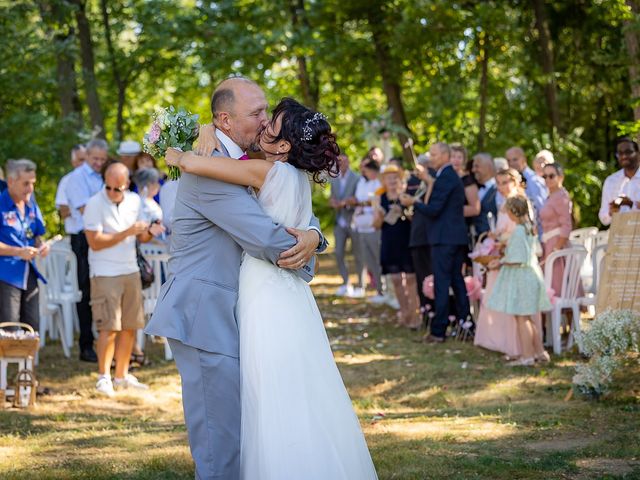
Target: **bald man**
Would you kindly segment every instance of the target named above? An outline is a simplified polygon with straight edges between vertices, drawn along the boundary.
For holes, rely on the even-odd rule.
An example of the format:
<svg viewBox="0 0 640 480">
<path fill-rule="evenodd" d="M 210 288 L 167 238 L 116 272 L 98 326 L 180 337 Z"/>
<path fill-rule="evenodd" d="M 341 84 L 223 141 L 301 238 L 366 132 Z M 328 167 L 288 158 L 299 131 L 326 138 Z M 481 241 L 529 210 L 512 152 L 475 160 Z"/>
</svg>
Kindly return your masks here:
<svg viewBox="0 0 640 480">
<path fill-rule="evenodd" d="M 97 348 L 99 377 L 96 386 L 97 392 L 110 397 L 114 395 L 114 389 L 125 389 L 129 388 L 146 389 L 134 376 L 128 373 L 129 362 L 135 338 L 136 330 L 144 327 L 143 304 L 140 273 L 136 255 L 136 241 L 147 242 L 164 231 L 164 227 L 157 224 L 150 225 L 142 219 L 143 214 L 140 196 L 129 191 L 129 169 L 122 162 L 113 162 L 107 166 L 104 175 L 104 187 L 87 202 L 83 212 L 84 231 L 89 247 L 89 260 L 92 316 L 99 334 Z M 112 382 L 110 373 L 111 363 L 115 356 L 115 377 Z"/>
<path fill-rule="evenodd" d="M 528 166 L 527 159 L 524 150 L 520 147 L 516 146 L 508 149 L 505 154 L 510 168 L 513 168 L 521 174 L 525 185 L 525 193 L 533 205 L 536 213 L 536 222 L 538 230 L 538 234 L 542 235 L 542 230 L 539 218 L 539 213 L 543 207 L 548 195 L 548 190 L 541 177 L 537 176 L 535 171 Z"/>
<path fill-rule="evenodd" d="M 326 243 L 320 234 L 318 218 L 309 218 L 309 230 L 303 231 L 288 229 L 273 222 L 247 188 L 183 172 L 179 182 L 172 224 L 171 255 L 168 280 L 163 286 L 153 315 L 146 329 L 147 333 L 168 338 L 182 380 L 183 406 L 190 446 L 198 479 L 236 480 L 240 478 L 240 440 L 241 418 L 240 404 L 239 333 L 235 314 L 240 266 L 243 251 L 249 255 L 295 271 L 297 275 L 309 282 L 313 276 L 313 254 L 326 249 Z M 224 80 L 216 89 L 211 100 L 214 128 L 209 126 L 201 128 L 198 154 L 246 158 L 248 153 L 257 150 L 257 137 L 267 123 L 267 102 L 262 88 L 244 77 Z"/>
</svg>

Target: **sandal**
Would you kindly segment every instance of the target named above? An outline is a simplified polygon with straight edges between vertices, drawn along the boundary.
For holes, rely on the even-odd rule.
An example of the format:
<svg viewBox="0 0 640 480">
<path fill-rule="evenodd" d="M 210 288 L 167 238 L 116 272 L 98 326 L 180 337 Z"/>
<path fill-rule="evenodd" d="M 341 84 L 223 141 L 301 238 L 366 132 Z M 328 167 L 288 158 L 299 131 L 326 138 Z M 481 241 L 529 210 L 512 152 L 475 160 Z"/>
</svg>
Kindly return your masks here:
<svg viewBox="0 0 640 480">
<path fill-rule="evenodd" d="M 130 359 L 130 366 L 136 367 L 140 367 L 144 366 L 148 364 L 148 361 L 145 354 L 144 353 L 140 354 L 138 354 L 132 353 Z"/>
<path fill-rule="evenodd" d="M 511 367 L 526 366 L 531 366 L 535 365 L 535 358 L 531 357 L 533 358 L 521 358 L 507 363 L 507 365 Z"/>
</svg>

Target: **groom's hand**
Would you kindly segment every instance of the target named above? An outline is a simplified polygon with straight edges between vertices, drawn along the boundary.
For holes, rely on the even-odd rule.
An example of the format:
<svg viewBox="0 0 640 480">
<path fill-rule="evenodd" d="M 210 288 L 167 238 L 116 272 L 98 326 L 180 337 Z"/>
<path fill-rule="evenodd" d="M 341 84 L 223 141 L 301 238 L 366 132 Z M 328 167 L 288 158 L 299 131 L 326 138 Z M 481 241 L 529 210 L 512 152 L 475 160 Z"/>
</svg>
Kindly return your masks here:
<svg viewBox="0 0 640 480">
<path fill-rule="evenodd" d="M 296 237 L 297 241 L 296 245 L 290 249 L 282 253 L 278 262 L 278 266 L 282 268 L 297 270 L 306 265 L 314 254 L 320 241 L 320 234 L 315 230 L 311 230 L 305 231 L 292 228 L 287 228 L 288 233 Z"/>
</svg>

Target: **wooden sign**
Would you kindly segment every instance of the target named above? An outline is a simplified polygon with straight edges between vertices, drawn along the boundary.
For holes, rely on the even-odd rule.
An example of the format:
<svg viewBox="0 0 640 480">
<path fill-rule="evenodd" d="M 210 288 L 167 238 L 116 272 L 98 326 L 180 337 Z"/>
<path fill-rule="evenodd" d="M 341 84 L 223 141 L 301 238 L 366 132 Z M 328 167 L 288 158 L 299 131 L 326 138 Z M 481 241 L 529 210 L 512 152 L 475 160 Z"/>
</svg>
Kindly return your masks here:
<svg viewBox="0 0 640 480">
<path fill-rule="evenodd" d="M 597 296 L 597 313 L 610 309 L 614 310 L 627 309 L 640 312 L 640 211 L 629 212 L 614 214 L 609 234 L 609 240 L 602 270 L 599 281 Z"/>
</svg>

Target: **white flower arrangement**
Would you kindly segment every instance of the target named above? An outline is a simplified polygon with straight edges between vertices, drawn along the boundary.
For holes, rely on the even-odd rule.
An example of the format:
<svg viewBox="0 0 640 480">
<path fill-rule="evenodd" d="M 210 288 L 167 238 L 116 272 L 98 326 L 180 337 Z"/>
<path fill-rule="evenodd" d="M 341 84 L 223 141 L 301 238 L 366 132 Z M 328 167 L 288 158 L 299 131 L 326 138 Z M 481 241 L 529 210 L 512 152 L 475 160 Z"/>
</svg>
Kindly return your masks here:
<svg viewBox="0 0 640 480">
<path fill-rule="evenodd" d="M 582 341 L 584 353 L 590 358 L 588 362 L 576 365 L 576 374 L 573 378 L 573 382 L 582 394 L 596 398 L 606 393 L 616 371 L 623 366 L 633 352 L 637 354 L 640 350 L 640 313 L 629 310 L 609 310 L 597 316 L 587 331 L 579 334 L 578 341 Z"/>
</svg>

